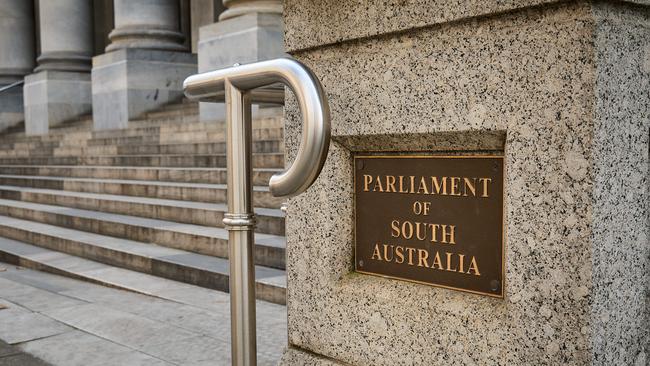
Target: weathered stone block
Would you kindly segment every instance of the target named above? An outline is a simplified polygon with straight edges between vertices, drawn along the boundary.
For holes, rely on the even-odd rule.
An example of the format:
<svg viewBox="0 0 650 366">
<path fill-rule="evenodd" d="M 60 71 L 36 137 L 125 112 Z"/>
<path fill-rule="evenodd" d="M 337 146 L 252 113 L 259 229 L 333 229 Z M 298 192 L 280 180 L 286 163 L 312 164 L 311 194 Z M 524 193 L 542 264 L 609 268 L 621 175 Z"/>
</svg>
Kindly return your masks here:
<svg viewBox="0 0 650 366">
<path fill-rule="evenodd" d="M 253 13 L 228 19 L 200 28 L 199 32 L 198 55 L 198 72 L 204 72 L 221 69 L 238 63 L 242 64 L 271 59 L 285 55 L 283 43 L 283 30 L 282 17 L 278 14 Z M 205 122 L 216 121 L 225 121 L 225 106 L 221 103 L 205 103 L 200 103 L 200 120 Z"/>
<path fill-rule="evenodd" d="M 527 6 L 533 2 L 517 1 L 512 11 L 458 21 L 484 12 L 447 9 L 444 3 L 429 17 L 419 8 L 381 18 L 390 2 L 333 4 L 328 14 L 341 13 L 336 29 L 329 28 L 332 19 L 319 15 L 324 3 L 289 1 L 286 8 L 287 32 L 293 55 L 311 67 L 322 82 L 330 100 L 333 142 L 321 176 L 309 191 L 290 200 L 287 215 L 287 244 L 289 347 L 283 364 L 408 365 L 647 365 L 649 341 L 650 203 L 647 199 L 650 85 L 650 14 L 648 7 L 623 3 L 587 2 Z M 353 155 L 359 152 L 386 151 L 451 152 L 501 151 L 505 157 L 506 275 L 504 300 L 354 273 Z M 291 161 L 301 137 L 298 107 L 293 99 L 287 102 L 286 144 Z M 488 10 L 502 7 L 493 1 L 473 1 Z M 377 27 L 376 19 L 387 19 L 385 27 Z M 369 21 L 361 21 L 365 10 Z"/>
<path fill-rule="evenodd" d="M 174 101 L 178 101 L 183 98 L 182 82 L 188 76 L 196 73 L 196 56 L 188 53 L 169 51 L 134 49 L 123 49 L 93 57 L 92 84 L 93 116 L 95 130 L 127 128 L 128 121 L 139 117 L 144 113 Z"/>
<path fill-rule="evenodd" d="M 91 112 L 91 91 L 90 74 L 81 72 L 53 71 L 42 71 L 25 77 L 24 94 L 25 126 L 27 135 L 47 134 L 50 127 L 55 126 L 61 123 Z"/>
</svg>

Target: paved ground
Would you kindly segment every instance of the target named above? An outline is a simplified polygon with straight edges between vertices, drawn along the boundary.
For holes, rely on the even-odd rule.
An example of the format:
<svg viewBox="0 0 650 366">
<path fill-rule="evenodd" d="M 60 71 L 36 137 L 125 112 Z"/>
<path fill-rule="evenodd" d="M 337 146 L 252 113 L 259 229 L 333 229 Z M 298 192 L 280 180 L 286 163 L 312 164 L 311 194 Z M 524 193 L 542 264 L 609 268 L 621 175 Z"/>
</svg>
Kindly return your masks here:
<svg viewBox="0 0 650 366">
<path fill-rule="evenodd" d="M 16 365 L 27 366 L 45 365 L 34 358 L 26 359 L 31 355 L 52 365 L 75 366 L 133 365 L 138 366 L 168 365 L 199 366 L 230 365 L 229 294 L 186 285 L 174 289 L 174 300 L 155 297 L 115 289 L 32 270 L 24 269 L 0 262 L 0 339 L 12 346 L 0 344 L 0 366 Z M 286 307 L 258 301 L 258 361 L 260 365 L 276 365 L 286 343 Z M 152 277 L 146 285 L 154 289 L 169 286 L 169 281 Z M 11 363 L 12 356 L 19 363 Z"/>
<path fill-rule="evenodd" d="M 18 348 L 10 345 L 4 342 L 0 341 L 0 366 L 48 366 L 48 364 L 30 355 L 23 352 Z"/>
</svg>

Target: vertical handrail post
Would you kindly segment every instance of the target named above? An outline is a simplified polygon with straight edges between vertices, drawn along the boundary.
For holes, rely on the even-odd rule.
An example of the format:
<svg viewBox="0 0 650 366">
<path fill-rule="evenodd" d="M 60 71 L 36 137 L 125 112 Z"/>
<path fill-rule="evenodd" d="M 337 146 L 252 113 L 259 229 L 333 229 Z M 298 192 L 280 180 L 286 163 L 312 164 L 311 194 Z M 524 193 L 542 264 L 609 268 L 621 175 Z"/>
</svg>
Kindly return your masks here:
<svg viewBox="0 0 650 366">
<path fill-rule="evenodd" d="M 239 366 L 256 366 L 256 325 L 255 302 L 254 233 L 255 220 L 252 201 L 252 130 L 250 93 L 241 91 L 227 81 L 225 86 L 227 114 L 227 158 L 228 210 L 223 221 L 229 233 L 229 238 L 231 318 L 231 340 L 232 364 Z"/>
<path fill-rule="evenodd" d="M 228 211 L 225 215 L 223 222 L 229 233 L 232 366 L 256 366 L 256 334 L 254 240 L 255 218 L 253 208 L 251 102 L 273 102 L 278 100 L 277 93 L 267 90 L 254 90 L 277 83 L 282 83 L 293 91 L 300 107 L 303 121 L 302 140 L 293 163 L 283 172 L 272 176 L 269 185 L 269 190 L 274 196 L 287 197 L 302 193 L 311 186 L 318 176 L 324 164 L 328 152 L 330 136 L 330 117 L 327 99 L 319 81 L 306 66 L 291 58 L 279 58 L 190 76 L 184 82 L 185 95 L 191 100 L 212 101 L 225 100 L 227 111 L 227 165 Z"/>
</svg>

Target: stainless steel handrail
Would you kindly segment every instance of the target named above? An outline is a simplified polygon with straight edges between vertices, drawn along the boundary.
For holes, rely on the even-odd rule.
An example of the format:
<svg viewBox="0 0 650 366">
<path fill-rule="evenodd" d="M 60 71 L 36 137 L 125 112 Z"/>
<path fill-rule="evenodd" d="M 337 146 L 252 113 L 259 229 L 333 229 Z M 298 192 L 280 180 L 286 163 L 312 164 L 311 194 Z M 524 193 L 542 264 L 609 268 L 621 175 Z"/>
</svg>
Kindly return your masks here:
<svg viewBox="0 0 650 366">
<path fill-rule="evenodd" d="M 13 83 L 0 88 L 0 93 L 4 92 L 5 91 L 20 85 L 24 84 L 24 80 L 20 80 Z"/>
<path fill-rule="evenodd" d="M 291 58 L 282 58 L 243 65 L 236 65 L 230 68 L 190 76 L 184 82 L 185 95 L 192 100 L 215 101 L 225 97 L 227 113 L 227 158 L 228 210 L 223 221 L 229 232 L 232 366 L 256 366 L 255 287 L 255 276 L 253 252 L 255 219 L 252 200 L 252 134 L 251 103 L 277 100 L 277 93 L 259 88 L 281 83 L 289 87 L 296 96 L 302 115 L 302 140 L 297 154 L 292 164 L 283 173 L 272 176 L 269 184 L 271 193 L 276 196 L 292 196 L 305 191 L 317 178 L 326 160 L 330 139 L 330 119 L 329 108 L 325 94 L 319 81 L 305 65 Z"/>
<path fill-rule="evenodd" d="M 238 66 L 191 76 L 184 81 L 184 89 L 187 97 L 196 100 L 209 100 L 209 98 L 220 98 L 226 90 L 226 83 L 229 82 L 239 90 L 248 91 L 280 82 L 288 86 L 293 92 L 298 100 L 303 119 L 302 139 L 298 153 L 292 165 L 282 174 L 273 176 L 269 184 L 272 194 L 276 196 L 289 196 L 301 193 L 311 185 L 318 175 L 323 166 L 329 145 L 330 133 L 330 122 L 329 107 L 321 84 L 309 69 L 301 63 L 293 59 L 287 58 L 281 58 L 273 60 Z"/>
</svg>

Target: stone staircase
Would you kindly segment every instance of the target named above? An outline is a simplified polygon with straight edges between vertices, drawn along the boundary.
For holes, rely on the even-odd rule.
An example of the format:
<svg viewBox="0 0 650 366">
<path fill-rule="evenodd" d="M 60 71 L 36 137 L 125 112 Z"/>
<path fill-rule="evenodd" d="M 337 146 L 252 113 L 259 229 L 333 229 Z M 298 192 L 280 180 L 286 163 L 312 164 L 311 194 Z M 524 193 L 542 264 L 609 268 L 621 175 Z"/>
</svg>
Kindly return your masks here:
<svg viewBox="0 0 650 366">
<path fill-rule="evenodd" d="M 137 286 L 124 284 L 125 270 L 174 280 L 221 291 L 228 291 L 228 234 L 221 223 L 226 209 L 226 182 L 225 127 L 223 123 L 198 123 L 198 106 L 194 103 L 185 102 L 164 107 L 131 124 L 129 129 L 93 132 L 91 118 L 81 118 L 53 129 L 45 136 L 27 136 L 14 130 L 0 135 L 0 260 L 138 292 Z M 280 208 L 282 201 L 270 194 L 267 184 L 271 175 L 280 171 L 285 166 L 281 108 L 263 109 L 254 122 L 254 200 L 257 223 L 255 240 L 256 286 L 258 299 L 284 304 L 286 295 L 284 217 Z M 119 277 L 109 275 L 116 266 L 121 271 Z"/>
</svg>

